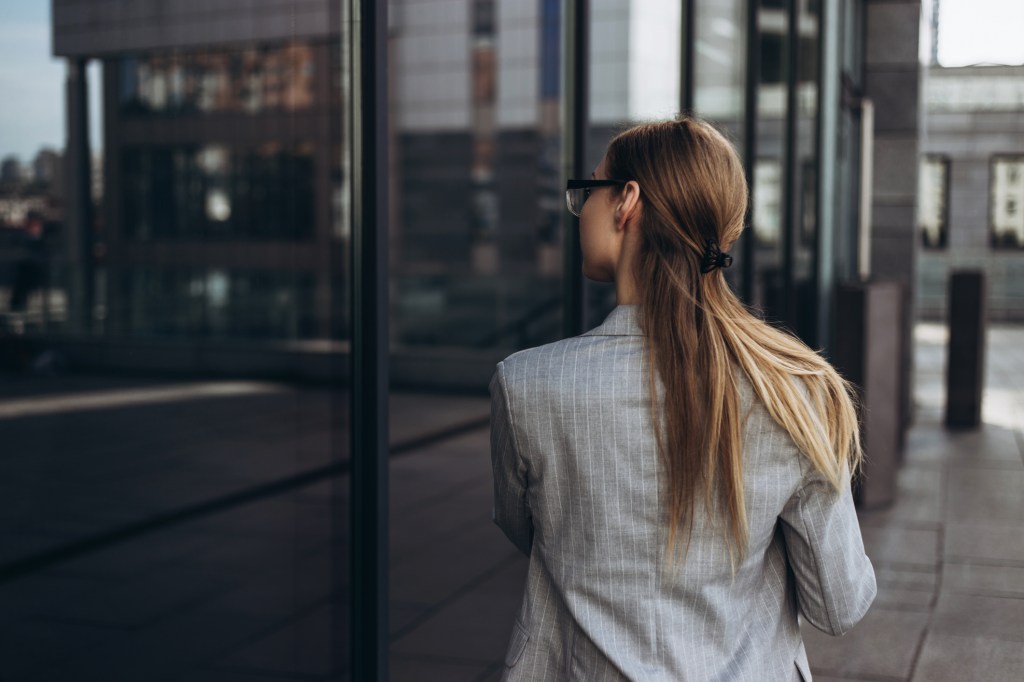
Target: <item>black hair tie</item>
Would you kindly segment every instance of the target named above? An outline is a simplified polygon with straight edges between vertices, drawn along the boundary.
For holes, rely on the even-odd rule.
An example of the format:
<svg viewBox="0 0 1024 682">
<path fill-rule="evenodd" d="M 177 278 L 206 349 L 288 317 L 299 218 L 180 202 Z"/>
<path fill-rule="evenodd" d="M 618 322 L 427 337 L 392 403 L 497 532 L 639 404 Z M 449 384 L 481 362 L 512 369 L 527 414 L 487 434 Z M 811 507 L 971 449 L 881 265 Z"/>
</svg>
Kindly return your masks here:
<svg viewBox="0 0 1024 682">
<path fill-rule="evenodd" d="M 710 272 L 716 268 L 726 268 L 732 265 L 733 259 L 730 254 L 721 251 L 717 243 L 711 239 L 707 239 L 705 249 L 702 258 L 701 273 L 706 273 Z"/>
</svg>

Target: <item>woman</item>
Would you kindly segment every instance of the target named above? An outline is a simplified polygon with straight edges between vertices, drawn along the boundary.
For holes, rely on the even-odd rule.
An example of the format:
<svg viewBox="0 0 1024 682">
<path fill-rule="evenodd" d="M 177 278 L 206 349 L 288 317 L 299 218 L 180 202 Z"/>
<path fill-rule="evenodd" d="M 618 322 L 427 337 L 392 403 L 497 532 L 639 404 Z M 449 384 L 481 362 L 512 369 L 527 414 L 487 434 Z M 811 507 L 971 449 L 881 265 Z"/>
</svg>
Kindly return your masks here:
<svg viewBox="0 0 1024 682">
<path fill-rule="evenodd" d="M 799 341 L 752 316 L 730 290 L 721 271 L 732 262 L 727 252 L 741 234 L 748 194 L 741 163 L 729 142 L 708 124 L 691 117 L 632 128 L 615 137 L 590 181 L 570 181 L 569 210 L 578 215 L 585 276 L 615 283 L 618 305 L 602 325 L 583 335 L 514 354 L 499 364 L 491 384 L 495 522 L 530 559 L 526 590 L 505 661 L 507 680 L 810 680 L 810 675 L 797 615 L 829 634 L 841 635 L 862 618 L 875 596 L 874 573 L 864 551 L 850 492 L 850 479 L 861 459 L 857 417 L 848 386 L 827 362 Z"/>
</svg>

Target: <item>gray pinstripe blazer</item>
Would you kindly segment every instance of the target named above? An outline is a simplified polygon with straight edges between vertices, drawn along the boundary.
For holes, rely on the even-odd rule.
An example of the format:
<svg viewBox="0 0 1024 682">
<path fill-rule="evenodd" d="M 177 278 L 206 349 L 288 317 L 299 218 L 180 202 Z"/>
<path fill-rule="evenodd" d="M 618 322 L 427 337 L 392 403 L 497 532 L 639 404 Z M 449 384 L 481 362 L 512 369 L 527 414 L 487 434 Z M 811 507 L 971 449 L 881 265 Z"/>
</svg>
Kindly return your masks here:
<svg viewBox="0 0 1024 682">
<path fill-rule="evenodd" d="M 772 420 L 743 379 L 741 401 L 744 412 L 744 479 L 749 528 L 748 553 L 733 575 L 726 544 L 710 518 L 699 507 L 687 556 L 670 570 L 663 559 L 667 525 L 658 496 L 660 485 L 655 442 L 647 407 L 646 366 L 635 306 L 618 306 L 600 327 L 580 336 L 516 353 L 498 364 L 492 383 L 491 445 L 495 495 L 494 520 L 516 546 L 530 557 L 525 593 L 506 656 L 505 680 L 811 680 L 798 623 L 798 613 L 827 634 L 842 635 L 864 616 L 877 589 L 848 489 L 837 495 L 810 468 L 785 431 Z"/>
</svg>

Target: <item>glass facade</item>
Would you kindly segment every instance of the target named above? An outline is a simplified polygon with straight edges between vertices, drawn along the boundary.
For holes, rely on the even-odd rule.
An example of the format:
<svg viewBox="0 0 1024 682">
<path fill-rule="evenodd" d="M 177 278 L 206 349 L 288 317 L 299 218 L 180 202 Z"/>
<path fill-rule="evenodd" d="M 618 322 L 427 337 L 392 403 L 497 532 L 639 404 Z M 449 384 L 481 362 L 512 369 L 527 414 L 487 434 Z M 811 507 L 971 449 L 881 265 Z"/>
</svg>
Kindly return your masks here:
<svg viewBox="0 0 1024 682">
<path fill-rule="evenodd" d="M 6 604 L 0 634 L 13 653 L 6 670 L 16 679 L 108 678 L 113 668 L 135 679 L 243 678 L 350 679 L 353 610 L 367 578 L 350 575 L 355 537 L 369 534 L 372 520 L 351 516 L 354 468 L 374 453 L 349 450 L 361 409 L 382 395 L 390 399 L 390 565 L 390 606 L 361 606 L 390 624 L 392 679 L 415 679 L 425 661 L 441 666 L 431 643 L 444 640 L 446 608 L 477 617 L 491 602 L 467 602 L 458 582 L 485 586 L 519 577 L 514 559 L 488 564 L 477 549 L 502 541 L 490 522 L 490 484 L 479 438 L 487 423 L 486 387 L 496 361 L 520 348 L 556 340 L 577 312 L 591 328 L 615 305 L 613 286 L 587 283 L 580 310 L 565 311 L 568 253 L 577 237 L 564 205 L 568 140 L 580 134 L 585 178 L 598 163 L 610 138 L 624 126 L 689 110 L 717 124 L 740 149 L 751 182 L 750 227 L 728 276 L 749 304 L 819 347 L 830 343 L 813 301 L 829 297 L 834 282 L 854 271 L 853 224 L 856 180 L 854 111 L 822 93 L 827 51 L 855 65 L 857 1 L 593 0 L 578 26 L 561 0 L 391 0 L 387 28 L 376 40 L 387 65 L 386 118 L 364 120 L 357 91 L 359 39 L 349 33 L 355 2 L 220 3 L 212 14 L 192 3 L 141 2 L 131 13 L 83 12 L 79 0 L 54 0 L 54 51 L 65 64 L 66 149 L 38 155 L 31 183 L 6 162 L 0 180 L 0 344 L 5 375 L 0 415 L 11 463 L 0 513 L 4 537 L 0 598 Z M 374 322 L 352 314 L 371 269 L 356 242 L 373 232 L 387 235 L 387 337 L 375 341 L 391 370 L 390 382 L 354 386 L 356 333 Z M 1013 165 L 997 165 L 993 235 L 1013 234 Z M 373 168 L 386 167 L 386 202 L 377 221 L 359 223 L 368 210 L 357 190 Z M 824 132 L 842 142 L 833 187 L 823 180 L 822 123 L 830 111 L 839 122 Z M 839 44 L 822 35 L 822 6 L 844 13 Z M 489 652 L 461 665 L 481 679 L 501 669 Z M 570 108 L 570 92 L 583 84 L 584 106 Z M 835 207 L 836 223 L 821 221 L 824 201 Z M 381 147 L 361 136 L 379 123 Z M 102 67 L 98 82 L 84 78 L 89 64 Z M 90 120 L 103 135 L 89 139 Z M 584 66 L 571 71 L 569 53 Z"/>
<path fill-rule="evenodd" d="M 4 234 L 18 234 L 17 252 L 0 246 L 20 263 L 12 301 L 0 291 L 0 421 L 6 456 L 0 517 L 0 632 L 4 653 L 2 677 L 14 679 L 225 679 L 237 677 L 350 680 L 350 393 L 347 355 L 350 344 L 350 177 L 343 125 L 352 119 L 350 99 L 342 96 L 341 55 L 347 47 L 339 16 L 315 29 L 276 14 L 272 2 L 222 3 L 214 15 L 194 3 L 139 2 L 124 14 L 99 7 L 82 15 L 83 2 L 56 0 L 47 19 L 68 78 L 57 83 L 65 108 L 64 149 L 40 157 L 39 181 L 19 185 L 19 193 L 42 197 L 29 225 L 5 225 Z M 89 64 L 100 78 L 85 79 Z"/>
<path fill-rule="evenodd" d="M 441 26 L 432 3 L 396 3 L 393 38 L 392 159 L 392 237 L 393 341 L 408 349 L 462 349 L 489 352 L 555 340 L 561 325 L 558 305 L 561 286 L 561 193 L 559 163 L 561 136 L 559 78 L 561 21 L 559 2 L 507 3 L 479 0 L 464 5 Z"/>
<path fill-rule="evenodd" d="M 269 111 L 300 111 L 312 108 L 316 100 L 315 84 L 316 58 L 313 46 L 299 42 L 287 42 L 278 44 L 248 45 L 236 50 L 229 50 L 219 47 L 187 52 L 171 51 L 121 56 L 119 67 L 119 106 L 126 115 L 184 115 L 200 113 L 243 113 L 256 114 Z"/>
<path fill-rule="evenodd" d="M 315 223 L 314 159 L 311 142 L 286 147 L 273 140 L 248 149 L 210 143 L 204 146 L 130 147 L 122 150 L 123 177 L 129 185 L 122 196 L 123 238 L 131 242 L 152 242 L 193 239 L 213 241 L 223 239 L 302 241 L 312 238 Z"/>
</svg>

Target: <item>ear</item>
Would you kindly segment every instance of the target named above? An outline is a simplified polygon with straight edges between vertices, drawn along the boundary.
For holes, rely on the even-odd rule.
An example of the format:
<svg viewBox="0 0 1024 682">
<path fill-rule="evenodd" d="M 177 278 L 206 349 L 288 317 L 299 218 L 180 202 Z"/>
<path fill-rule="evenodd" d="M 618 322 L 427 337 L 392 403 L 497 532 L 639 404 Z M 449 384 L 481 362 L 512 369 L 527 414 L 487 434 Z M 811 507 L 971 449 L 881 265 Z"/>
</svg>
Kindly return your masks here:
<svg viewBox="0 0 1024 682">
<path fill-rule="evenodd" d="M 623 188 L 618 199 L 615 212 L 616 229 L 624 229 L 629 222 L 639 217 L 642 209 L 642 204 L 640 196 L 640 188 L 636 181 L 630 180 Z"/>
</svg>

